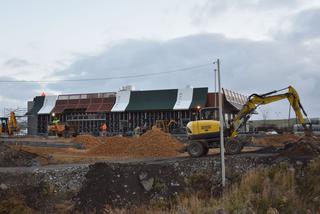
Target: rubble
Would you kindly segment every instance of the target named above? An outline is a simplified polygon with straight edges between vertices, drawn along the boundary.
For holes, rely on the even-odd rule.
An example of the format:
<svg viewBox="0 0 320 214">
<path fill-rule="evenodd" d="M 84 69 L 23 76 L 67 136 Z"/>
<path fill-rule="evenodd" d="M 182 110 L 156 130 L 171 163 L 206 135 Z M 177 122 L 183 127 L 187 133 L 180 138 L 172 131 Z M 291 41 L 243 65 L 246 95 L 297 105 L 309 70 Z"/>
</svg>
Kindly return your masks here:
<svg viewBox="0 0 320 214">
<path fill-rule="evenodd" d="M 280 152 L 279 156 L 291 157 L 292 158 L 311 157 L 315 157 L 320 156 L 320 139 L 314 136 L 312 137 L 304 137 L 294 142 L 287 143 L 284 148 L 283 151 Z"/>
<path fill-rule="evenodd" d="M 99 213 L 107 204 L 112 207 L 126 208 L 154 202 L 175 200 L 174 199 L 179 193 L 203 191 L 202 195 L 211 196 L 211 188 L 217 190 L 213 187 L 219 187 L 221 182 L 220 165 L 220 157 L 215 156 L 213 157 L 207 157 L 196 159 L 186 158 L 171 160 L 140 162 L 116 163 L 98 163 L 91 165 L 80 191 L 75 198 L 76 202 L 76 209 L 84 213 L 90 213 L 90 210 L 95 210 Z M 267 156 L 263 155 L 252 157 L 250 154 L 241 156 L 228 156 L 226 160 L 226 173 L 227 183 L 232 183 L 238 180 L 240 176 L 248 170 L 254 168 L 258 165 L 261 166 L 271 164 L 273 156 Z"/>
<path fill-rule="evenodd" d="M 150 179 L 141 180 L 140 182 L 146 191 L 150 191 L 152 189 L 154 182 L 154 178 L 148 178 Z"/>
</svg>

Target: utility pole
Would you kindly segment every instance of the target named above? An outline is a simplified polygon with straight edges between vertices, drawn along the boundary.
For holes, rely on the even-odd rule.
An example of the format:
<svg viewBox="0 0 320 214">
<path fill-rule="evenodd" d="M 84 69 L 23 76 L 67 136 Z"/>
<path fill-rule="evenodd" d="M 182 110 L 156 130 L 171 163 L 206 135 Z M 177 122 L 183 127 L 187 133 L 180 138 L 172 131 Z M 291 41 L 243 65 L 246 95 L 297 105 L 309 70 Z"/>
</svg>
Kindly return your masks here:
<svg viewBox="0 0 320 214">
<path fill-rule="evenodd" d="M 222 95 L 221 79 L 220 70 L 220 61 L 218 58 L 216 62 L 215 62 L 217 65 L 217 71 L 218 83 L 219 101 L 219 111 L 220 129 L 220 145 L 221 163 L 221 174 L 222 186 L 225 187 L 225 166 L 224 147 L 224 130 L 223 111 L 223 107 L 222 102 L 223 104 Z"/>
</svg>

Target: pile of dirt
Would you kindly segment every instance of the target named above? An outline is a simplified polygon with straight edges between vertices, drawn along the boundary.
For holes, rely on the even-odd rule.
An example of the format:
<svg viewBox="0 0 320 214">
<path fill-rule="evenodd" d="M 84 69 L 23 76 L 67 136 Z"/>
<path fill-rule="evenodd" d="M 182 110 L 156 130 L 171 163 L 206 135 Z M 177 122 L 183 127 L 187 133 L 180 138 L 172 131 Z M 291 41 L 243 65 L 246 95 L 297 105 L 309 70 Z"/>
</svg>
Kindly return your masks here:
<svg viewBox="0 0 320 214">
<path fill-rule="evenodd" d="M 0 167 L 8 167 L 27 166 L 35 166 L 40 164 L 37 159 L 39 157 L 36 154 L 24 151 L 14 149 L 9 146 L 2 144 L 0 144 Z"/>
<path fill-rule="evenodd" d="M 282 134 L 278 135 L 271 135 L 259 137 L 255 137 L 252 139 L 252 143 L 255 145 L 279 147 L 283 147 L 285 144 L 289 143 L 294 142 L 300 139 L 300 137 L 296 135 L 292 134 Z"/>
<path fill-rule="evenodd" d="M 91 135 L 78 135 L 73 141 L 73 143 L 77 143 L 82 145 L 87 149 L 89 149 L 96 146 L 100 145 L 101 143 L 100 139 Z"/>
<path fill-rule="evenodd" d="M 316 137 L 303 137 L 305 138 L 300 138 L 298 141 L 290 143 L 288 143 L 280 154 L 280 156 L 290 157 L 294 158 L 305 157 L 316 157 L 320 156 L 320 139 Z"/>
<path fill-rule="evenodd" d="M 87 154 L 96 155 L 100 155 L 122 157 L 166 157 L 175 156 L 179 153 L 178 151 L 184 146 L 180 142 L 169 134 L 163 132 L 157 129 L 154 129 L 147 132 L 139 137 L 134 137 L 130 138 L 117 136 L 111 137 L 102 138 L 103 144 L 97 146 L 89 150 Z"/>
</svg>

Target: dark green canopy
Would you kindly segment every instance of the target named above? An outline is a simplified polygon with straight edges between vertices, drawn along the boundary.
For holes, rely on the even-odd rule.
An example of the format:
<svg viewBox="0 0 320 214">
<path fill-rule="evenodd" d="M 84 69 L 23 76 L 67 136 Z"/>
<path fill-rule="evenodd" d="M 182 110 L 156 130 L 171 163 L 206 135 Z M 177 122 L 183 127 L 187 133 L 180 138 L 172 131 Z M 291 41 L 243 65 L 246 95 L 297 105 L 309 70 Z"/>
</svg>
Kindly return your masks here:
<svg viewBox="0 0 320 214">
<path fill-rule="evenodd" d="M 136 111 L 157 110 L 172 110 L 174 106 L 177 99 L 177 95 L 178 91 L 177 89 L 170 89 L 168 90 L 160 90 L 138 91 L 132 91 L 130 95 L 130 98 L 129 103 L 126 109 L 126 111 Z"/>
<path fill-rule="evenodd" d="M 208 89 L 209 88 L 194 88 L 193 91 L 193 96 L 192 101 L 190 107 L 190 109 L 194 109 L 198 107 L 196 106 L 200 106 L 201 108 L 205 107 L 207 101 Z"/>
<path fill-rule="evenodd" d="M 25 114 L 28 115 L 36 115 L 42 107 L 45 99 L 45 96 L 36 96 L 33 100 L 33 107 Z"/>
</svg>

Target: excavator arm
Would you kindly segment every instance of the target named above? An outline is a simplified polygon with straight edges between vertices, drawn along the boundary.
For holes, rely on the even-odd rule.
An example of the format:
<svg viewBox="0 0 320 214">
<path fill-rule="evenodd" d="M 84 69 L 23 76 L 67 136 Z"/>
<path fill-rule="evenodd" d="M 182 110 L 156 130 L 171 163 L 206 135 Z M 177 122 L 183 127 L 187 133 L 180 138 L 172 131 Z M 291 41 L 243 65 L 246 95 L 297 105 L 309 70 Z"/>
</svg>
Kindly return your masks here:
<svg viewBox="0 0 320 214">
<path fill-rule="evenodd" d="M 295 89 L 291 86 L 283 89 L 277 90 L 264 94 L 259 95 L 257 94 L 253 94 L 249 96 L 247 101 L 231 123 L 230 126 L 230 137 L 233 138 L 237 136 L 239 128 L 241 128 L 255 111 L 257 107 L 261 105 L 265 105 L 271 103 L 285 99 L 289 99 L 288 100 L 291 106 L 294 110 L 297 118 L 304 128 L 307 133 L 308 128 L 305 122 L 304 116 L 308 118 L 306 113 L 302 105 L 301 105 L 299 96 Z M 277 94 L 275 93 L 288 89 L 287 93 Z"/>
</svg>

